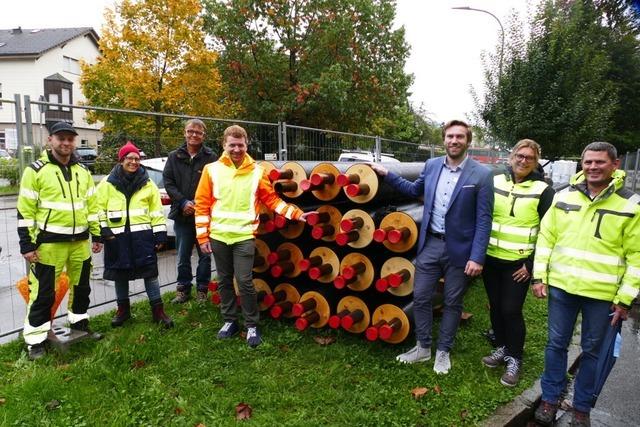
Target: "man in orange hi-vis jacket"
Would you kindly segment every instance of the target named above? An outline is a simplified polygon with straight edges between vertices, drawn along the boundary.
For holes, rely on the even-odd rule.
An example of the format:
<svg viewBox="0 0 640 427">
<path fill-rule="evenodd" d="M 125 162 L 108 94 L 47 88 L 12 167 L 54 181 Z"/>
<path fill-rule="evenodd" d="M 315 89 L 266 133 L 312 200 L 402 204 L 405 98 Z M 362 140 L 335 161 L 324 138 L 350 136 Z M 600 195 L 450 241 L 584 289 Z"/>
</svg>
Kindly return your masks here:
<svg viewBox="0 0 640 427">
<path fill-rule="evenodd" d="M 261 344 L 261 338 L 257 326 L 259 318 L 257 303 L 257 296 L 252 280 L 255 245 L 255 233 L 259 225 L 257 205 L 261 202 L 269 208 L 291 220 L 305 221 L 310 212 L 305 213 L 296 207 L 285 202 L 275 193 L 264 169 L 260 166 L 247 154 L 248 140 L 246 130 L 236 124 L 227 128 L 224 132 L 222 140 L 223 153 L 218 160 L 205 166 L 195 196 L 195 222 L 197 239 L 203 253 L 213 253 L 218 276 L 221 307 L 224 323 L 218 334 L 219 339 L 230 338 L 239 332 L 238 315 L 233 280 L 235 275 L 240 294 L 241 306 L 247 330 L 247 344 L 253 348 Z"/>
</svg>

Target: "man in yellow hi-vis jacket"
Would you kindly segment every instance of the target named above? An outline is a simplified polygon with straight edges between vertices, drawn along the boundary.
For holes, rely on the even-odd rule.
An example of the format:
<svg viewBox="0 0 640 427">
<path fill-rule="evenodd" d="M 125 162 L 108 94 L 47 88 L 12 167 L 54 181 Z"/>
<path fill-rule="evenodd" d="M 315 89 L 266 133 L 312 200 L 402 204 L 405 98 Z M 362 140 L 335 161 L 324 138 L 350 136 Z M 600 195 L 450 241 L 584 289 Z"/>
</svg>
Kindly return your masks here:
<svg viewBox="0 0 640 427">
<path fill-rule="evenodd" d="M 68 318 L 71 328 L 87 332 L 95 339 L 101 339 L 101 335 L 89 329 L 87 308 L 89 304 L 91 259 L 89 236 L 93 237 L 92 251 L 98 253 L 102 247 L 94 194 L 95 186 L 89 170 L 79 163 L 74 153 L 77 132 L 68 122 L 58 122 L 51 126 L 48 140 L 49 150 L 45 151 L 40 158 L 25 169 L 21 182 L 17 205 L 18 215 L 18 230 L 21 254 L 30 264 L 29 283 L 30 295 L 23 333 L 30 359 L 36 359 L 45 355 L 45 344 L 51 325 L 50 311 L 55 299 L 55 283 L 65 267 L 69 278 Z"/>
<path fill-rule="evenodd" d="M 578 313 L 582 314 L 581 342 L 582 352 L 579 369 L 575 382 L 572 425 L 587 426 L 590 422 L 589 416 L 595 384 L 596 368 L 601 344 L 609 323 L 614 324 L 627 318 L 627 312 L 640 287 L 640 196 L 624 188 L 624 172 L 617 169 L 619 163 L 615 147 L 605 142 L 595 142 L 587 145 L 582 154 L 582 171 L 571 178 L 569 191 L 557 193 L 552 204 L 542 220 L 534 259 L 533 292 L 536 297 L 543 298 L 549 295 L 548 312 L 548 340 L 545 351 L 545 368 L 541 379 L 542 401 L 535 414 L 536 420 L 543 425 L 550 425 L 554 420 L 560 395 L 566 385 L 567 351 L 572 336 Z"/>
</svg>

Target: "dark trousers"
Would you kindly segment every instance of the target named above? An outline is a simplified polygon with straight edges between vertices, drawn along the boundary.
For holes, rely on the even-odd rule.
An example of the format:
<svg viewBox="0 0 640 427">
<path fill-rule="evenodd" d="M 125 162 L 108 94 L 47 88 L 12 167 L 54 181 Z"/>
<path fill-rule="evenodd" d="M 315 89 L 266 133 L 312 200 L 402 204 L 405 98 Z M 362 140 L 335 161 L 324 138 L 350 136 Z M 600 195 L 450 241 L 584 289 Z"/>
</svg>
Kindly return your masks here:
<svg viewBox="0 0 640 427">
<path fill-rule="evenodd" d="M 195 225 L 190 222 L 184 222 L 174 221 L 174 230 L 176 235 L 177 265 L 177 290 L 190 293 L 193 279 L 191 259 L 194 244 L 198 255 L 198 262 L 196 270 L 196 278 L 197 290 L 207 292 L 208 288 L 208 284 L 211 278 L 211 256 L 201 251 L 196 239 Z"/>
<path fill-rule="evenodd" d="M 259 316 L 256 291 L 253 282 L 252 271 L 255 253 L 255 239 L 250 239 L 229 245 L 216 240 L 210 240 L 218 276 L 222 315 L 225 322 L 237 322 L 238 314 L 236 295 L 233 282 L 234 276 L 237 282 L 243 316 L 247 327 L 254 327 L 258 324 Z"/>
<path fill-rule="evenodd" d="M 514 272 L 522 267 L 523 262 L 511 263 L 501 263 L 488 256 L 482 272 L 485 289 L 489 299 L 491 324 L 495 334 L 497 346 L 506 346 L 506 354 L 517 359 L 522 359 L 526 330 L 522 309 L 529 287 L 529 281 L 517 283 L 512 276 Z"/>
<path fill-rule="evenodd" d="M 430 348 L 432 340 L 432 325 L 433 321 L 432 302 L 433 294 L 440 279 L 443 275 L 445 280 L 444 293 L 444 307 L 440 327 L 438 344 L 437 349 L 449 352 L 453 346 L 455 336 L 459 323 L 463 307 L 463 299 L 468 283 L 468 278 L 464 273 L 464 267 L 458 267 L 450 264 L 445 242 L 439 239 L 428 236 L 424 247 L 416 259 L 416 270 L 414 282 L 414 312 L 416 335 L 417 340 L 422 347 Z"/>
</svg>

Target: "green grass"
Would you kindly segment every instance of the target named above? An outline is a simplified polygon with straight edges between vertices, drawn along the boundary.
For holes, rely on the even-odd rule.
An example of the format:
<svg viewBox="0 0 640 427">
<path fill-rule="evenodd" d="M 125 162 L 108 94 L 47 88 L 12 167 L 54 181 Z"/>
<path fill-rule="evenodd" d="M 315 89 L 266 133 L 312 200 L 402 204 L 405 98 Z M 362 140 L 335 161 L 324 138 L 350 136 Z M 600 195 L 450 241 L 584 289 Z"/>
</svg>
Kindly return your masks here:
<svg viewBox="0 0 640 427">
<path fill-rule="evenodd" d="M 249 425 L 400 425 L 475 425 L 532 384 L 542 371 L 544 342 L 546 335 L 546 303 L 529 297 L 526 306 L 528 331 L 523 377 L 518 387 L 511 389 L 499 385 L 502 369 L 491 370 L 482 366 L 480 359 L 491 350 L 481 333 L 489 323 L 484 290 L 480 282 L 472 286 L 466 298 L 466 308 L 475 315 L 460 328 L 452 355 L 452 370 L 448 376 L 435 376 L 431 362 L 417 365 L 400 365 L 394 361 L 395 355 L 413 345 L 413 338 L 398 346 L 368 342 L 361 336 L 325 330 L 300 333 L 288 322 L 262 321 L 264 344 L 255 350 L 248 348 L 243 339 L 217 340 L 215 334 L 221 323 L 218 309 L 208 304 L 202 308 L 192 302 L 183 307 L 166 305 L 177 326 L 172 330 L 163 331 L 151 323 L 148 305 L 144 302 L 134 306 L 134 317 L 121 329 L 110 329 L 110 313 L 92 319 L 93 329 L 107 332 L 102 342 L 81 342 L 65 354 L 53 352 L 35 362 L 28 361 L 22 343 L 15 341 L 0 347 L 0 425 L 82 426 L 87 425 L 194 426 L 200 423 L 207 426 L 236 425 L 235 406 L 243 401 L 254 409 Z M 318 334 L 336 336 L 336 343 L 320 347 L 312 338 Z M 418 401 L 413 398 L 410 391 L 417 387 L 427 387 L 430 391 Z"/>
<path fill-rule="evenodd" d="M 8 186 L 0 186 L 0 195 L 11 195 L 15 194 L 17 195 L 19 191 L 19 186 L 17 185 L 10 185 Z"/>
</svg>

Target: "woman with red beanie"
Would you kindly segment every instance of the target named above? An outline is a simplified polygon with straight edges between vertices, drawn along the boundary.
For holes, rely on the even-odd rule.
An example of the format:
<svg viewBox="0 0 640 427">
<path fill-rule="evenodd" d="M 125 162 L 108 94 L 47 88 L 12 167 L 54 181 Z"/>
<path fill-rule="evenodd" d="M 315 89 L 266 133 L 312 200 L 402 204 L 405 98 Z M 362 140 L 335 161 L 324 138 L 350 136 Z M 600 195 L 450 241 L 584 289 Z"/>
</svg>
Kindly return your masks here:
<svg viewBox="0 0 640 427">
<path fill-rule="evenodd" d="M 166 226 L 157 186 L 150 180 L 147 172 L 140 164 L 140 150 L 129 140 L 118 152 L 118 163 L 96 188 L 99 220 L 104 244 L 104 280 L 114 280 L 118 309 L 111 323 L 113 327 L 119 327 L 130 318 L 129 280 L 143 279 L 151 308 L 153 320 L 167 328 L 173 327 L 173 322 L 164 311 L 159 285 L 156 251 L 162 247 L 166 241 Z"/>
</svg>

